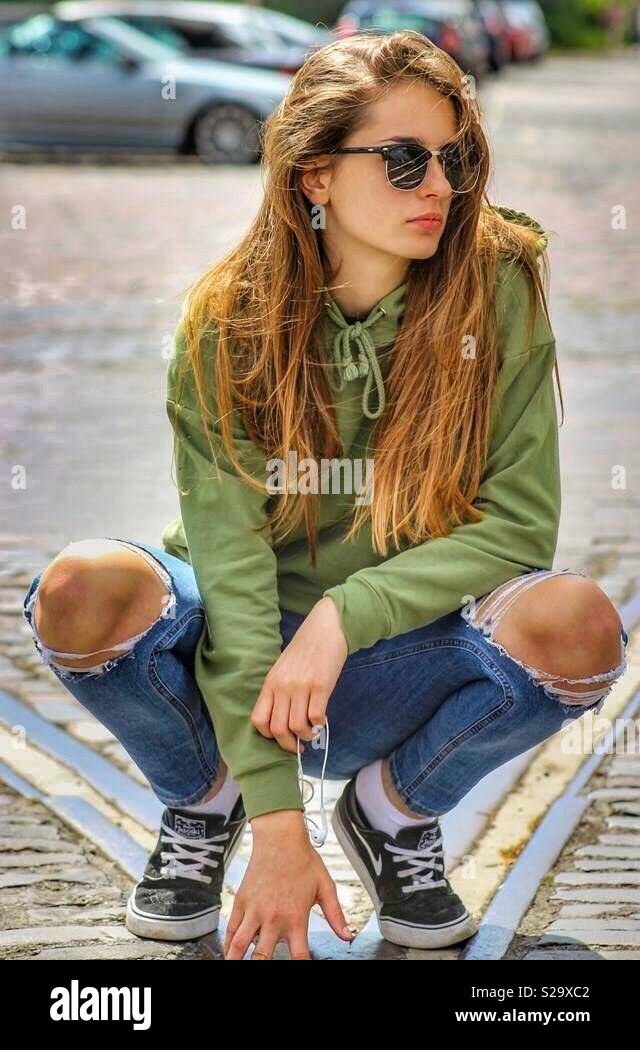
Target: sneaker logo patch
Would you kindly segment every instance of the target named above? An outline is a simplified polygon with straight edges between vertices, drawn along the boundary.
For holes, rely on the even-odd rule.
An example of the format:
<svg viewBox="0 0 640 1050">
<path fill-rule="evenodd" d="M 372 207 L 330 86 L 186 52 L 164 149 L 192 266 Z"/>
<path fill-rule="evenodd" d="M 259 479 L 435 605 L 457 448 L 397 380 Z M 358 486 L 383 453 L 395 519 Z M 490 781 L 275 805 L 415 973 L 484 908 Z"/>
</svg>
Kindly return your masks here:
<svg viewBox="0 0 640 1050">
<path fill-rule="evenodd" d="M 185 837 L 195 839 L 204 838 L 206 833 L 206 825 L 205 820 L 196 818 L 188 818 L 177 814 L 174 819 L 174 830 L 179 834 Z"/>
<path fill-rule="evenodd" d="M 353 829 L 364 846 L 370 856 L 376 876 L 379 876 L 382 870 L 382 858 L 379 856 L 376 857 L 372 851 L 369 845 L 358 831 L 356 825 L 352 824 Z"/>
<path fill-rule="evenodd" d="M 427 846 L 430 842 L 434 841 L 438 836 L 437 830 L 432 829 L 423 831 L 417 846 L 417 850 L 421 850 Z"/>
</svg>

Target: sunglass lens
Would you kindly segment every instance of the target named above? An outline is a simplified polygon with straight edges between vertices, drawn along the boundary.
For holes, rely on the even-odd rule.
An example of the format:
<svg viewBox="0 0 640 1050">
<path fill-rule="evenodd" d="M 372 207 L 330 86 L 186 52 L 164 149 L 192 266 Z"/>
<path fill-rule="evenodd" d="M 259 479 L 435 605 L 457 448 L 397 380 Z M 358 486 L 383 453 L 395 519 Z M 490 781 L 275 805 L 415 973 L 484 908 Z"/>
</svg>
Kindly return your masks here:
<svg viewBox="0 0 640 1050">
<path fill-rule="evenodd" d="M 445 148 L 442 158 L 445 176 L 454 191 L 459 193 L 471 191 L 476 184 L 479 171 L 479 161 L 473 149 L 467 150 L 459 143 Z"/>
<path fill-rule="evenodd" d="M 423 181 L 431 154 L 420 146 L 404 145 L 391 147 L 387 156 L 387 171 L 389 182 L 397 188 L 406 189 L 417 188 Z"/>
</svg>

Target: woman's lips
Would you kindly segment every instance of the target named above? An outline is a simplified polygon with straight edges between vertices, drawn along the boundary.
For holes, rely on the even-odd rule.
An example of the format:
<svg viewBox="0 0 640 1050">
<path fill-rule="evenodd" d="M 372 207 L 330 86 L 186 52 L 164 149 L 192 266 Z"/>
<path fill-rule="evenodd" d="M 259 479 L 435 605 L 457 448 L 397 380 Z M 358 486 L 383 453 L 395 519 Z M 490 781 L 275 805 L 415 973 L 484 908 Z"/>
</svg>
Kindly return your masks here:
<svg viewBox="0 0 640 1050">
<path fill-rule="evenodd" d="M 429 218 L 417 218 L 409 221 L 409 224 L 415 227 L 429 231 L 439 230 L 443 224 L 443 219 L 439 216 L 435 217 Z"/>
</svg>

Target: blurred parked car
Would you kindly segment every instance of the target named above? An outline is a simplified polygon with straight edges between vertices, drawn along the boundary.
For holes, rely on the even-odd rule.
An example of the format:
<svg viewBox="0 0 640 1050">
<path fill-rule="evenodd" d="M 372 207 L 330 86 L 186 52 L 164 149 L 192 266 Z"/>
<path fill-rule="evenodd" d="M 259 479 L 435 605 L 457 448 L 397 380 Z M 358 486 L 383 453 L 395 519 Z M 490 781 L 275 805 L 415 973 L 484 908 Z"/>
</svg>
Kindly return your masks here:
<svg viewBox="0 0 640 1050">
<path fill-rule="evenodd" d="M 388 34 L 405 29 L 412 29 L 422 33 L 443 50 L 451 55 L 465 73 L 470 73 L 479 81 L 489 69 L 489 46 L 484 28 L 475 10 L 472 0 L 400 0 L 392 3 L 387 0 L 350 0 L 343 9 L 334 28 L 334 33 L 339 37 L 344 37 L 360 32 Z"/>
<path fill-rule="evenodd" d="M 511 52 L 508 23 L 501 4 L 498 0 L 476 0 L 475 6 L 477 14 L 481 21 L 488 40 L 489 54 L 489 66 L 492 72 L 497 72 L 511 60 Z"/>
<path fill-rule="evenodd" d="M 42 13 L 0 34 L 0 77 L 4 86 L 0 120 L 0 147 L 32 146 L 194 151 L 206 163 L 251 163 L 260 157 L 260 122 L 266 119 L 287 92 L 291 78 L 279 73 L 241 68 L 230 64 L 192 59 L 113 18 L 61 19 Z"/>
<path fill-rule="evenodd" d="M 508 33 L 510 56 L 513 61 L 526 61 L 539 59 L 545 54 L 549 46 L 549 35 L 544 14 L 537 0 L 502 0 L 501 4 L 508 26 Z"/>
<path fill-rule="evenodd" d="M 315 47 L 331 42 L 334 38 L 330 28 L 322 23 L 314 24 L 302 19 L 277 11 L 265 8 L 257 8 L 257 13 L 260 19 L 265 16 L 271 29 L 277 33 L 285 42 Z M 250 8 L 255 16 L 256 7 Z"/>
<path fill-rule="evenodd" d="M 129 25 L 181 50 L 192 58 L 205 58 L 274 70 L 289 74 L 295 73 L 303 63 L 308 53 L 333 39 L 329 30 L 321 30 L 298 19 L 262 8 L 239 3 L 197 2 L 190 0 L 66 0 L 54 5 L 53 12 L 56 16 L 74 18 L 109 15 L 120 19 Z"/>
</svg>

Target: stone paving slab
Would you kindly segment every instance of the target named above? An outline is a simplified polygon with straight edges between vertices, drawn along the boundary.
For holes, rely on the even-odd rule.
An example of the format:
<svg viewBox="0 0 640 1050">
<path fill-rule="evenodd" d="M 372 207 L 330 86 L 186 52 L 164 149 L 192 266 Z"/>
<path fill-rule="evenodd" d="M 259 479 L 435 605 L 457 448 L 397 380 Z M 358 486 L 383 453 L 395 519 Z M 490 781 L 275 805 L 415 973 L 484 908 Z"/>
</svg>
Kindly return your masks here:
<svg viewBox="0 0 640 1050">
<path fill-rule="evenodd" d="M 640 877 L 638 873 L 626 870 L 619 870 L 612 872 L 605 872 L 594 870 L 589 873 L 583 872 L 562 872 L 555 879 L 556 884 L 577 886 L 592 885 L 640 885 Z"/>
<path fill-rule="evenodd" d="M 577 904 L 566 904 L 560 908 L 559 914 L 560 918 L 587 917 L 597 917 L 620 914 L 621 913 L 626 914 L 626 906 L 623 904 L 595 904 L 579 903 Z"/>
<path fill-rule="evenodd" d="M 624 841 L 617 845 L 609 844 L 604 841 L 608 836 L 601 835 L 599 838 L 600 844 L 582 847 L 575 852 L 577 856 L 609 857 L 613 858 L 634 859 L 640 858 L 640 846 L 635 846 L 632 841 L 630 836 L 624 836 Z"/>
<path fill-rule="evenodd" d="M 594 799 L 605 799 L 614 802 L 617 800 L 627 800 L 640 799 L 640 789 L 636 788 L 628 787 L 626 788 L 612 788 L 596 789 L 590 793 L 590 797 Z"/>
<path fill-rule="evenodd" d="M 41 871 L 37 873 L 15 871 L 9 874 L 3 874 L 0 868 L 0 890 L 10 888 L 34 885 L 38 883 L 58 882 L 71 883 L 91 883 L 95 881 L 93 875 L 89 871 L 75 868 L 67 868 L 61 867 L 51 871 Z"/>
<path fill-rule="evenodd" d="M 619 889 L 607 888 L 608 889 L 585 887 L 571 889 L 561 889 L 551 895 L 551 900 L 598 902 L 609 902 L 613 903 L 624 902 L 635 904 L 640 904 L 640 890 L 623 888 Z"/>
<path fill-rule="evenodd" d="M 32 869 L 36 867 L 50 867 L 54 863 L 58 865 L 67 864 L 72 864 L 83 858 L 81 853 L 56 853 L 52 851 L 48 854 L 26 852 L 20 855 L 0 854 L 0 871 L 19 868 Z"/>
<path fill-rule="evenodd" d="M 608 860 L 588 860 L 576 861 L 575 866 L 579 871 L 615 871 L 617 872 L 623 869 L 627 871 L 640 871 L 640 860 L 626 860 L 623 858 L 611 858 Z"/>
<path fill-rule="evenodd" d="M 539 943 L 572 943 L 581 942 L 592 948 L 602 945 L 617 945 L 640 946 L 640 932 L 628 932 L 609 929 L 599 933 L 592 931 L 584 931 L 569 927 L 555 933 L 551 932 L 547 933 L 540 939 Z"/>
<path fill-rule="evenodd" d="M 634 834 L 604 832 L 599 838 L 603 845 L 628 847 L 632 848 L 638 844 L 638 836 Z"/>
</svg>

